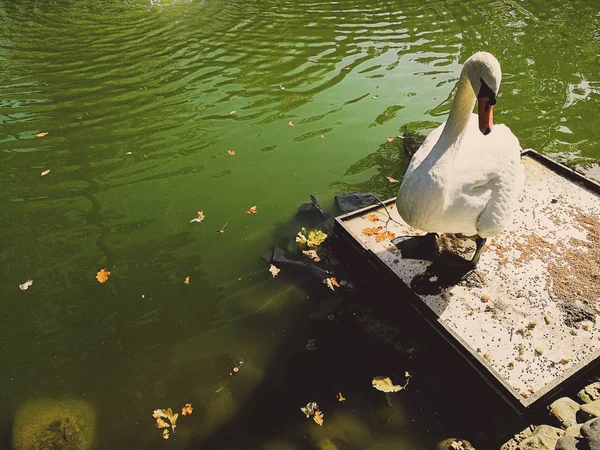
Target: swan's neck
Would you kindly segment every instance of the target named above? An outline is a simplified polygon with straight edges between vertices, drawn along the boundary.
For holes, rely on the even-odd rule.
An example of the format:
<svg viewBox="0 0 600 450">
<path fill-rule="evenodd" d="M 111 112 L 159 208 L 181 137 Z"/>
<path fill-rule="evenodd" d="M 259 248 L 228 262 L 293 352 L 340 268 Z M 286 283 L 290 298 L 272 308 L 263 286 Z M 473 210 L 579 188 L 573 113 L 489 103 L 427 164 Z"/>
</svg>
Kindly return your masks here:
<svg viewBox="0 0 600 450">
<path fill-rule="evenodd" d="M 448 119 L 439 140 L 440 141 L 447 144 L 446 148 L 453 146 L 459 147 L 465 132 L 476 102 L 476 97 L 465 70 L 463 70 L 460 76 L 455 97 L 452 104 Z"/>
</svg>

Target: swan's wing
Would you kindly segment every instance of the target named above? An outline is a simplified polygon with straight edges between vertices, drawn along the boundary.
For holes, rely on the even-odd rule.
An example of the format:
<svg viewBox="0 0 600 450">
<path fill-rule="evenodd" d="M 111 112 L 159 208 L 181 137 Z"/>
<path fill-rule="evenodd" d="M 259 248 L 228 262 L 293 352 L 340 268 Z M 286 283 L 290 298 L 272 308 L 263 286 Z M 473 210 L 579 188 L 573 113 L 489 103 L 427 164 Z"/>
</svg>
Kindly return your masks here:
<svg viewBox="0 0 600 450">
<path fill-rule="evenodd" d="M 412 157 L 407 170 L 404 176 L 405 177 L 409 176 L 423 161 L 427 157 L 431 151 L 434 145 L 437 143 L 445 125 L 445 122 L 444 122 L 430 133 L 426 138 L 419 148 Z"/>
<path fill-rule="evenodd" d="M 493 145 L 485 149 L 487 155 L 482 163 L 486 173 L 481 174 L 488 180 L 473 187 L 484 187 L 490 190 L 490 198 L 477 220 L 477 226 L 478 234 L 483 237 L 494 236 L 509 225 L 514 210 L 524 187 L 525 175 L 520 159 L 521 148 L 517 139 L 507 126 L 498 125 L 493 133 L 498 132 Z"/>
</svg>

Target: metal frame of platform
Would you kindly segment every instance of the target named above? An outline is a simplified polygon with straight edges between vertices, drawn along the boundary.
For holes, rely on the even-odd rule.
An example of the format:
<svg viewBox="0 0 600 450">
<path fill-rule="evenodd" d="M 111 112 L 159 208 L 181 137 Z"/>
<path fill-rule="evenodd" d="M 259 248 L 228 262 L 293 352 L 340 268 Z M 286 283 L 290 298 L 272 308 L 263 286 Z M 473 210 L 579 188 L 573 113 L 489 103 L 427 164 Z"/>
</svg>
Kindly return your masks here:
<svg viewBox="0 0 600 450">
<path fill-rule="evenodd" d="M 370 267 L 372 274 L 379 280 L 385 281 L 390 289 L 400 294 L 401 299 L 421 317 L 473 367 L 479 376 L 511 406 L 516 412 L 520 413 L 537 406 L 546 405 L 564 389 L 582 378 L 600 363 L 600 350 L 596 351 L 583 361 L 564 371 L 562 376 L 549 383 L 542 389 L 527 398 L 520 396 L 493 368 L 450 327 L 441 321 L 439 316 L 406 284 L 402 281 L 396 273 L 359 240 L 355 238 L 344 224 L 350 220 L 381 208 L 380 203 L 336 217 L 334 225 L 334 235 L 345 247 L 346 253 L 350 258 L 354 253 L 364 268 Z M 579 184 L 600 196 L 600 185 L 565 166 L 550 159 L 532 150 L 527 150 L 521 155 L 533 159 L 560 176 Z M 387 206 L 396 203 L 394 198 L 382 202 Z"/>
</svg>

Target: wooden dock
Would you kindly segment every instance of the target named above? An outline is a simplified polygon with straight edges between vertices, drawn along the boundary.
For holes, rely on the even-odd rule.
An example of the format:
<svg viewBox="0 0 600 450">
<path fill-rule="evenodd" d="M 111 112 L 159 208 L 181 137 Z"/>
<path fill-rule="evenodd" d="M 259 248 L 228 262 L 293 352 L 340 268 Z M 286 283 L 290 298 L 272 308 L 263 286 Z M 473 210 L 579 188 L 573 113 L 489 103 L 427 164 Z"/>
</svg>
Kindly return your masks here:
<svg viewBox="0 0 600 450">
<path fill-rule="evenodd" d="M 416 278 L 421 280 L 432 262 L 404 258 L 391 241 L 397 236 L 423 234 L 407 226 L 396 212 L 394 199 L 335 218 L 335 235 L 348 249 L 349 264 L 362 262 L 398 293 L 397 301 L 406 303 L 463 356 L 485 381 L 518 411 L 551 401 L 558 393 L 600 361 L 600 325 L 597 320 L 600 309 L 600 185 L 528 149 L 522 159 L 526 172 L 526 186 L 510 227 L 486 243 L 478 268 L 460 283 L 426 295 L 416 295 L 414 287 Z M 456 253 L 468 255 L 474 247 L 473 241 L 465 237 L 444 235 L 438 241 L 441 246 Z"/>
</svg>

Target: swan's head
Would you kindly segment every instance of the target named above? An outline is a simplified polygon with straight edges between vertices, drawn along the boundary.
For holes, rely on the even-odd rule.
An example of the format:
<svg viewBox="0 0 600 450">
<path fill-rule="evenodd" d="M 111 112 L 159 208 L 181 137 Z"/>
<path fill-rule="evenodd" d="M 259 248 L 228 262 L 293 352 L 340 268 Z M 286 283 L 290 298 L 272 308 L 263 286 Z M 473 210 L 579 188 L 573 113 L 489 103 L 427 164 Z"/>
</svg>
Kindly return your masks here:
<svg viewBox="0 0 600 450">
<path fill-rule="evenodd" d="M 477 97 L 479 121 L 479 129 L 485 135 L 489 134 L 492 130 L 493 126 L 493 106 L 496 102 L 496 98 L 500 86 L 502 75 L 499 61 L 492 54 L 485 52 L 477 52 L 466 60 L 463 69 L 466 73 L 470 81 L 472 87 Z"/>
</svg>

